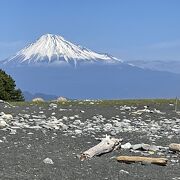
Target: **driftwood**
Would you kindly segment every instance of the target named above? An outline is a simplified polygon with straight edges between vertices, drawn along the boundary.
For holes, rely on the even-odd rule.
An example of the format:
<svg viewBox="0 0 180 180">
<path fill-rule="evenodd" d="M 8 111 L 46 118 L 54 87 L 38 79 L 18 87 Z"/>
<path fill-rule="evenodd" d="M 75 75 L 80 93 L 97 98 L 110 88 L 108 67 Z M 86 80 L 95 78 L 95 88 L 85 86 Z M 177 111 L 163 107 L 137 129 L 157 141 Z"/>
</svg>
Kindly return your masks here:
<svg viewBox="0 0 180 180">
<path fill-rule="evenodd" d="M 173 151 L 180 151 L 180 144 L 172 143 L 169 145 L 169 149 Z"/>
<path fill-rule="evenodd" d="M 118 156 L 116 159 L 118 160 L 116 161 L 128 163 L 143 162 L 141 163 L 155 164 L 159 165 L 164 166 L 167 164 L 168 159 L 164 158 L 152 158 L 148 157 L 132 156 Z"/>
<path fill-rule="evenodd" d="M 80 159 L 82 161 L 88 158 L 93 158 L 91 157 L 99 155 L 110 152 L 117 149 L 119 147 L 120 147 L 122 139 L 111 138 L 111 137 L 106 135 L 106 137 L 101 139 L 101 142 L 95 146 L 89 149 L 81 154 Z"/>
</svg>

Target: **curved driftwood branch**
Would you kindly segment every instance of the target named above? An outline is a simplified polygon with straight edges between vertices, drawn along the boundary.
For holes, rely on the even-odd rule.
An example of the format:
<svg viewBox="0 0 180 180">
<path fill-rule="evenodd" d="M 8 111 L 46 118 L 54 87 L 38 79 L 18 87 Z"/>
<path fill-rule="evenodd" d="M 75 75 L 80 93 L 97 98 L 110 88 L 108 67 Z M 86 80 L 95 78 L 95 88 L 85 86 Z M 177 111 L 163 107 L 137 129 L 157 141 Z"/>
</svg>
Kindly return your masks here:
<svg viewBox="0 0 180 180">
<path fill-rule="evenodd" d="M 81 154 L 80 158 L 82 161 L 88 158 L 93 158 L 91 157 L 99 155 L 110 152 L 117 149 L 119 147 L 120 147 L 122 139 L 111 138 L 111 137 L 106 135 L 106 137 L 101 139 L 101 142 L 95 146 L 89 149 Z"/>
</svg>

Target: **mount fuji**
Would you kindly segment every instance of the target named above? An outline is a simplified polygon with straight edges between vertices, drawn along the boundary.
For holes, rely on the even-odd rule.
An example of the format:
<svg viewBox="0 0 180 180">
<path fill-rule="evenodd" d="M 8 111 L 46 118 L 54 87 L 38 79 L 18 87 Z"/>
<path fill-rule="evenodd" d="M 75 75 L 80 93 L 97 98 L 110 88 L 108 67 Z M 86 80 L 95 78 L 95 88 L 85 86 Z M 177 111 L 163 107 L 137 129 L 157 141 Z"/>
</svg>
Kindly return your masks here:
<svg viewBox="0 0 180 180">
<path fill-rule="evenodd" d="M 58 35 L 47 34 L 42 36 L 36 41 L 18 52 L 13 56 L 0 62 L 0 67 L 13 77 L 18 87 L 33 94 L 51 94 L 57 96 L 62 96 L 74 99 L 108 99 L 131 98 L 173 98 L 180 95 L 180 75 L 168 72 L 163 72 L 141 68 L 127 63 L 110 55 L 104 54 L 100 54 L 83 47 L 75 45 Z"/>
<path fill-rule="evenodd" d="M 103 54 L 97 53 L 89 49 L 74 44 L 66 40 L 62 37 L 58 35 L 48 34 L 44 34 L 46 35 L 41 36 L 37 41 L 29 45 L 18 52 L 13 56 L 3 61 L 4 64 L 21 65 L 46 65 L 44 64 L 53 65 L 59 65 L 68 64 L 75 65 L 75 66 L 80 63 L 112 63 L 116 63 L 123 62 L 114 57 L 107 54 Z"/>
</svg>

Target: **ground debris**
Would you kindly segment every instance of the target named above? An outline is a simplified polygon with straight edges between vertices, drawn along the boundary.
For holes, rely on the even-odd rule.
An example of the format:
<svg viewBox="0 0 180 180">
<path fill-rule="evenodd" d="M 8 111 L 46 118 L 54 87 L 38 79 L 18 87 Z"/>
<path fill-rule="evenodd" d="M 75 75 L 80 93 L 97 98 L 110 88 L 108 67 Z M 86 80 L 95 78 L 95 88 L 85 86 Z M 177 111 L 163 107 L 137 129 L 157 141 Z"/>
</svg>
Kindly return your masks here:
<svg viewBox="0 0 180 180">
<path fill-rule="evenodd" d="M 117 161 L 127 163 L 133 163 L 138 162 L 150 164 L 155 164 L 159 165 L 164 166 L 167 164 L 168 159 L 164 158 L 153 158 L 149 157 L 133 156 L 118 156 L 116 159 Z"/>
<path fill-rule="evenodd" d="M 88 158 L 91 158 L 95 156 L 110 152 L 117 149 L 119 147 L 120 147 L 122 139 L 111 138 L 110 136 L 106 135 L 106 137 L 101 139 L 101 142 L 95 146 L 89 149 L 81 154 L 80 159 L 82 161 Z"/>
</svg>

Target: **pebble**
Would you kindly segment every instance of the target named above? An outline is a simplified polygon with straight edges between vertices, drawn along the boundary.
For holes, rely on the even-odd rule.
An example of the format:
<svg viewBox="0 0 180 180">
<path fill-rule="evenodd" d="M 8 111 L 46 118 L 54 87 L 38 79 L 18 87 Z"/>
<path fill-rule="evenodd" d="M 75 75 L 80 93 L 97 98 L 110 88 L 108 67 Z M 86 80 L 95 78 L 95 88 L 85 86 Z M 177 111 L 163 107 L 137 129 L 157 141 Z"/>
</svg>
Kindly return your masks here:
<svg viewBox="0 0 180 180">
<path fill-rule="evenodd" d="M 46 164 L 54 164 L 53 160 L 49 158 L 46 158 L 42 161 Z"/>
<path fill-rule="evenodd" d="M 129 174 L 129 172 L 122 169 L 119 171 L 121 174 Z"/>
<path fill-rule="evenodd" d="M 75 134 L 82 134 L 82 130 L 76 129 L 75 132 Z"/>
<path fill-rule="evenodd" d="M 0 120 L 0 128 L 3 128 L 7 126 L 7 124 L 5 120 L 1 119 Z"/>
<path fill-rule="evenodd" d="M 128 142 L 129 143 L 125 143 L 127 144 L 121 145 L 122 150 L 123 149 L 130 149 L 132 145 Z"/>
</svg>

